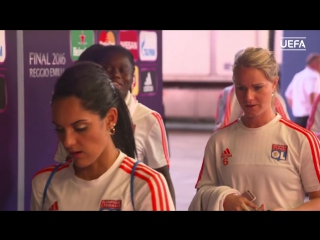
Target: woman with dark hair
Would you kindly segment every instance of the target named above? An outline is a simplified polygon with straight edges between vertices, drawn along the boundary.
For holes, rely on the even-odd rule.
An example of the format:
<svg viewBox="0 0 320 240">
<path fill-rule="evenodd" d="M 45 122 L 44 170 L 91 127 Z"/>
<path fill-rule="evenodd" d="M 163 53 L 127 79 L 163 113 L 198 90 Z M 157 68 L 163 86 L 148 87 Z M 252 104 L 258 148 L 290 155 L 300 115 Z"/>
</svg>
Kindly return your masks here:
<svg viewBox="0 0 320 240">
<path fill-rule="evenodd" d="M 174 189 L 169 170 L 170 158 L 169 160 L 167 137 L 165 127 L 161 115 L 155 111 L 138 102 L 136 98 L 130 92 L 131 88 L 134 83 L 134 60 L 130 51 L 119 45 L 104 46 L 97 44 L 89 47 L 81 54 L 78 61 L 92 61 L 102 66 L 111 80 L 114 86 L 120 91 L 121 95 L 129 109 L 134 128 L 134 133 L 137 150 L 137 159 L 159 172 L 165 177 L 172 197 L 175 203 L 175 196 Z M 55 157 L 55 161 L 64 161 L 68 155 L 61 144 L 59 144 Z"/>
<path fill-rule="evenodd" d="M 113 87 L 104 70 L 101 66 L 91 62 L 80 62 L 67 69 L 58 80 L 55 85 L 52 100 L 52 119 L 59 139 L 65 149 L 72 158 L 68 161 L 43 169 L 36 174 L 32 181 L 32 189 L 31 210 L 109 210 L 113 211 L 128 210 L 145 210 L 158 211 L 174 210 L 174 205 L 166 181 L 161 174 L 142 163 L 135 160 L 135 144 L 129 111 L 118 90 Z"/>
</svg>

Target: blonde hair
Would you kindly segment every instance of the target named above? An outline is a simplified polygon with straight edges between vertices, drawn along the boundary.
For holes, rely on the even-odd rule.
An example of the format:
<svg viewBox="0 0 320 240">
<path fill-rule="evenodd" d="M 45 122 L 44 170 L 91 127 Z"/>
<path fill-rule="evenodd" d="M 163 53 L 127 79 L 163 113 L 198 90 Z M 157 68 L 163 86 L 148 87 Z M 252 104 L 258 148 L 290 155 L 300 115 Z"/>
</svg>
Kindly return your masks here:
<svg viewBox="0 0 320 240">
<path fill-rule="evenodd" d="M 235 57 L 235 59 L 233 67 L 233 81 L 237 71 L 242 68 L 253 68 L 261 70 L 265 75 L 268 80 L 273 83 L 276 77 L 279 77 L 279 67 L 275 59 L 273 52 L 272 52 L 267 49 L 251 47 L 250 47 L 238 52 Z"/>
</svg>

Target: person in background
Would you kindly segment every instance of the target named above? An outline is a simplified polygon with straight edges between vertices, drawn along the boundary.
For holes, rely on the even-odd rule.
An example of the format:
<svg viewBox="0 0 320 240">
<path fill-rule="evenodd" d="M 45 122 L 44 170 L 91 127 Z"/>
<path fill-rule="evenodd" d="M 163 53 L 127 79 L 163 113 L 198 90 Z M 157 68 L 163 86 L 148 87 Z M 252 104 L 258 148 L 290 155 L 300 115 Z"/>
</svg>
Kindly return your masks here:
<svg viewBox="0 0 320 240">
<path fill-rule="evenodd" d="M 118 89 L 114 87 L 102 67 L 92 62 L 81 62 L 65 70 L 55 85 L 51 103 L 52 113 L 52 120 L 59 139 L 64 148 L 71 157 L 68 161 L 45 168 L 36 173 L 32 180 L 32 188 L 31 211 L 52 210 L 117 211 L 125 210 L 148 211 L 166 211 L 175 210 L 166 180 L 161 174 L 144 164 L 135 160 L 135 140 L 129 111 Z M 133 175 L 133 182 L 130 181 Z"/>
<path fill-rule="evenodd" d="M 320 137 L 320 100 L 320 93 L 315 99 L 313 103 L 311 113 L 309 117 L 307 122 L 307 126 L 306 128 L 311 131 L 315 133 L 319 139 Z"/>
<path fill-rule="evenodd" d="M 236 57 L 233 68 L 233 78 L 235 94 L 244 114 L 239 119 L 212 134 L 205 148 L 204 157 L 196 186 L 197 191 L 190 205 L 189 210 L 215 210 L 226 211 L 233 210 L 237 211 L 264 210 L 320 210 L 320 173 L 319 165 L 320 161 L 319 140 L 312 132 L 303 128 L 289 120 L 284 118 L 272 108 L 272 102 L 278 85 L 278 66 L 273 53 L 266 49 L 250 47 L 242 52 Z M 254 195 L 250 197 L 246 194 L 248 190 Z M 309 201 L 305 201 L 306 192 L 309 196 Z"/>
<path fill-rule="evenodd" d="M 307 123 L 311 110 L 313 104 L 316 97 L 320 92 L 320 54 L 316 53 L 312 53 L 307 56 L 306 62 L 306 67 L 301 71 L 295 74 L 292 80 L 288 86 L 285 92 L 285 96 L 288 104 L 292 111 L 293 116 L 295 117 L 294 122 L 303 127 L 306 128 Z"/>
<path fill-rule="evenodd" d="M 136 98 L 131 93 L 131 88 L 134 83 L 134 60 L 130 51 L 119 45 L 102 46 L 102 45 L 97 44 L 89 47 L 80 55 L 78 62 L 85 61 L 92 61 L 102 66 L 111 80 L 114 86 L 118 88 L 129 109 L 133 124 L 135 140 L 137 151 L 137 159 L 159 172 L 165 177 L 172 197 L 175 203 L 175 193 L 169 170 L 170 162 L 168 151 L 168 146 L 165 128 L 161 115 L 155 111 L 138 102 Z M 55 161 L 64 161 L 68 155 L 62 144 L 59 144 L 55 157 Z"/>
</svg>

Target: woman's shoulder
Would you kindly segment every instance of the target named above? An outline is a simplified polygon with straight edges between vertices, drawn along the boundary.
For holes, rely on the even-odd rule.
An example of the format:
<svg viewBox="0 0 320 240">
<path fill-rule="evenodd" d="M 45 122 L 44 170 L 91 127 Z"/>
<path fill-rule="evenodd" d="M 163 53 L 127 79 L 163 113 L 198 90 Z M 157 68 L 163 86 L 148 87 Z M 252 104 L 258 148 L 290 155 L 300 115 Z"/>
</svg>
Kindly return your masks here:
<svg viewBox="0 0 320 240">
<path fill-rule="evenodd" d="M 239 120 L 240 119 L 237 119 L 232 122 L 220 128 L 219 128 L 215 131 L 214 131 L 213 135 L 219 135 L 228 133 L 230 130 L 233 131 L 235 127 L 236 129 L 238 126 L 238 124 L 237 124 Z"/>
<path fill-rule="evenodd" d="M 307 141 L 309 141 L 311 145 L 312 142 L 318 142 L 318 139 L 316 135 L 311 131 L 307 129 L 300 126 L 292 121 L 287 119 L 281 118 L 278 123 L 280 125 L 281 125 L 280 131 L 278 134 L 286 137 L 287 138 L 291 139 L 291 141 L 295 141 L 298 145 L 298 142 Z"/>
<path fill-rule="evenodd" d="M 160 114 L 156 111 L 148 107 L 147 106 L 140 103 L 139 103 L 137 107 L 134 116 L 133 114 L 133 118 L 137 118 L 152 119 L 156 120 L 157 116 L 159 118 L 162 118 Z"/>
<path fill-rule="evenodd" d="M 126 156 L 120 165 L 120 168 L 132 176 L 132 175 L 136 178 L 141 180 L 141 181 L 149 184 L 152 179 L 156 181 L 162 181 L 163 176 L 157 171 L 153 169 L 144 163 L 130 157 Z"/>
<path fill-rule="evenodd" d="M 48 179 L 51 174 L 56 174 L 54 173 L 60 172 L 65 169 L 67 169 L 72 161 L 73 160 L 68 160 L 68 161 L 61 163 L 54 164 L 44 168 L 40 170 L 33 176 L 32 181 L 32 182 L 36 182 L 41 181 L 45 179 Z"/>
</svg>

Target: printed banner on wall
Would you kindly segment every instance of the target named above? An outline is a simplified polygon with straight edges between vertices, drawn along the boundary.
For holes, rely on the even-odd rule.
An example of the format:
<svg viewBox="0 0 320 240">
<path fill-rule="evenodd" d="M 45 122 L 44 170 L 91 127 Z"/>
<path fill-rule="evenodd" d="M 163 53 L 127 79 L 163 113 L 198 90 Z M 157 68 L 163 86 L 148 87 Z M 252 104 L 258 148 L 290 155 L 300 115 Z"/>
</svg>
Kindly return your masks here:
<svg viewBox="0 0 320 240">
<path fill-rule="evenodd" d="M 95 39 L 94 35 L 95 35 L 93 30 L 70 30 L 70 42 L 71 46 L 70 49 L 70 53 L 72 61 L 77 61 L 79 57 L 82 53 L 87 48 L 95 43 Z"/>
<path fill-rule="evenodd" d="M 25 210 L 30 210 L 31 186 L 32 178 L 36 172 L 45 167 L 54 164 L 54 155 L 57 147 L 58 139 L 52 123 L 50 103 L 55 82 L 68 66 L 71 66 L 84 49 L 87 43 L 93 43 L 89 37 L 84 39 L 83 35 L 87 31 L 68 31 L 64 30 L 58 31 L 27 31 L 23 31 L 24 47 L 24 74 L 25 96 Z"/>
<path fill-rule="evenodd" d="M 17 184 L 18 154 L 18 137 L 17 90 L 17 46 L 16 31 L 12 31 L 0 30 L 0 166 L 1 164 L 0 173 L 0 211 L 7 210 L 17 210 L 17 191 L 18 182 Z"/>
<path fill-rule="evenodd" d="M 161 31 L 105 30 L 60 30 L 58 31 L 23 31 L 25 98 L 25 210 L 30 210 L 31 186 L 32 178 L 36 172 L 45 167 L 54 164 L 54 156 L 58 141 L 51 119 L 51 110 L 50 103 L 54 85 L 57 79 L 67 67 L 71 66 L 79 57 L 84 50 L 95 43 L 106 45 L 120 44 L 130 50 L 134 56 L 135 64 L 135 84 L 132 90 L 134 94 L 141 103 L 157 111 L 163 116 L 162 93 L 162 55 L 161 50 L 162 38 Z"/>
<path fill-rule="evenodd" d="M 118 44 L 130 50 L 133 55 L 135 63 L 135 77 L 132 92 L 137 98 L 139 102 L 160 113 L 164 119 L 164 114 L 162 98 L 162 31 L 160 30 L 151 31 L 137 30 L 97 30 L 97 43 L 104 45 L 113 45 Z"/>
</svg>

